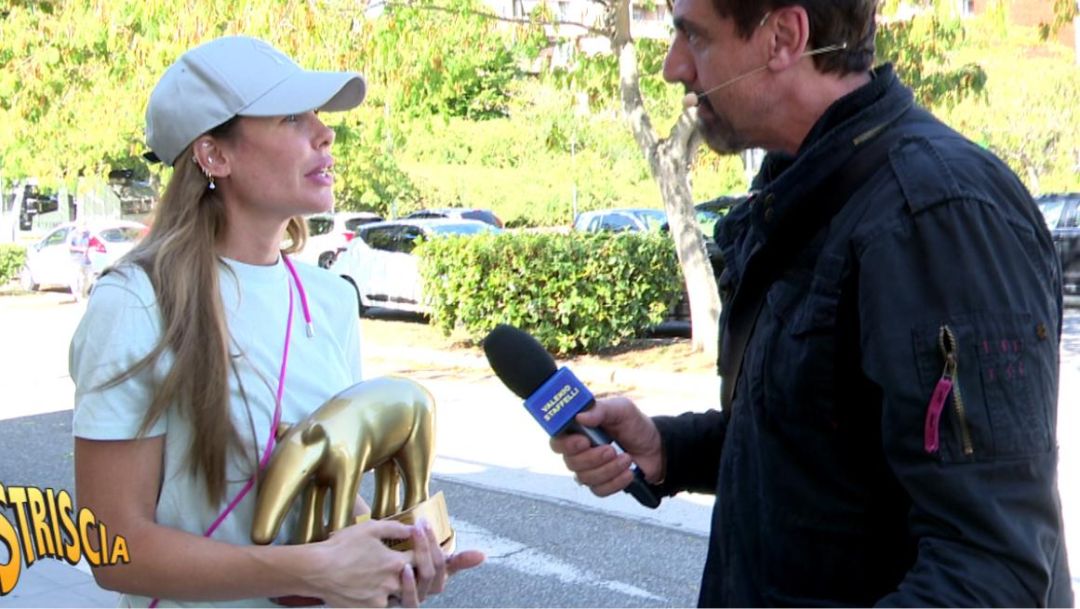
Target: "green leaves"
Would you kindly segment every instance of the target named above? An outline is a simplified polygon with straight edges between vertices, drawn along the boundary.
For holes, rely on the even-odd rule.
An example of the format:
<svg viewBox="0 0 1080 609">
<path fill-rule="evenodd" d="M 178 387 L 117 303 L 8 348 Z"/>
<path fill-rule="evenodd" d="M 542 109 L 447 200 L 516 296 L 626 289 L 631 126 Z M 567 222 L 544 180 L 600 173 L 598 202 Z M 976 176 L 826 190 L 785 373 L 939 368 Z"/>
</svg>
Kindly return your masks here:
<svg viewBox="0 0 1080 609">
<path fill-rule="evenodd" d="M 879 25 L 875 43 L 879 60 L 895 63 L 897 74 L 903 82 L 912 88 L 919 103 L 925 106 L 940 105 L 947 107 L 954 106 L 968 96 L 981 94 L 985 87 L 987 75 L 979 64 L 969 63 L 954 68 L 949 65 L 948 54 L 964 41 L 964 32 L 961 22 L 932 12 L 904 20 L 892 20 Z"/>
<path fill-rule="evenodd" d="M 534 335 L 546 348 L 558 354 L 593 352 L 637 335 L 661 321 L 680 292 L 681 276 L 670 239 L 663 235 L 506 233 L 499 235 L 434 239 L 423 243 L 414 251 L 420 258 L 426 296 L 433 308 L 432 323 L 448 334 L 456 328 L 463 328 L 477 342 L 498 323 L 510 323 Z"/>
<path fill-rule="evenodd" d="M 0 244 L 0 287 L 17 277 L 18 274 L 25 262 L 25 247 L 18 245 L 4 244 Z"/>
</svg>

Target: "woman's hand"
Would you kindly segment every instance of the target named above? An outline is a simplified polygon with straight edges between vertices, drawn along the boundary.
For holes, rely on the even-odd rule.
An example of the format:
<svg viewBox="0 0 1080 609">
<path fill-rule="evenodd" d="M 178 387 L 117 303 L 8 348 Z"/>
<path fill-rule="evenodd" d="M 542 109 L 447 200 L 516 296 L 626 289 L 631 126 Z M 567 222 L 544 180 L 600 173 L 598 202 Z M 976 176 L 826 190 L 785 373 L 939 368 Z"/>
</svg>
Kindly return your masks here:
<svg viewBox="0 0 1080 609">
<path fill-rule="evenodd" d="M 413 528 L 412 542 L 413 546 L 411 563 L 406 565 L 401 573 L 401 584 L 402 592 L 400 598 L 401 605 L 405 607 L 416 607 L 429 596 L 442 592 L 449 577 L 459 571 L 477 566 L 486 558 L 482 552 L 471 550 L 449 555 L 442 551 L 433 529 L 427 521 L 420 519 Z"/>
<path fill-rule="evenodd" d="M 312 587 L 310 595 L 322 598 L 327 605 L 341 607 L 387 607 L 392 597 L 402 598 L 402 572 L 409 564 L 409 554 L 392 550 L 382 542 L 387 539 L 405 539 L 410 537 L 414 528 L 398 522 L 377 520 L 349 526 L 332 534 L 327 541 L 312 545 L 317 548 L 314 576 L 308 581 Z"/>
</svg>

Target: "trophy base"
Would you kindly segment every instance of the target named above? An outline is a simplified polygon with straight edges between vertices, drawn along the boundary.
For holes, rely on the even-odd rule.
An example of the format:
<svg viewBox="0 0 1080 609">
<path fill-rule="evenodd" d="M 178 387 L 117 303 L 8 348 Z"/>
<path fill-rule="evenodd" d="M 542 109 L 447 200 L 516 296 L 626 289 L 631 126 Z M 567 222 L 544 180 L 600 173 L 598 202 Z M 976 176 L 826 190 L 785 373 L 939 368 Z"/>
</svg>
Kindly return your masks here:
<svg viewBox="0 0 1080 609">
<path fill-rule="evenodd" d="M 383 520 L 392 520 L 411 525 L 422 519 L 426 520 L 432 527 L 441 549 L 448 554 L 453 552 L 456 544 L 456 534 L 450 525 L 449 517 L 444 495 L 441 491 L 409 509 L 387 517 Z M 291 595 L 272 599 L 275 604 L 286 607 L 305 607 L 325 604 L 320 598 Z M 383 541 L 390 548 L 397 551 L 412 550 L 412 539 Z M 354 523 L 357 524 L 369 520 L 370 516 L 365 514 L 356 518 Z"/>
<path fill-rule="evenodd" d="M 456 535 L 450 524 L 448 512 L 444 496 L 441 491 L 428 499 L 406 510 L 385 518 L 385 520 L 392 520 L 411 525 L 422 519 L 427 521 L 431 526 L 440 546 L 444 552 L 452 553 L 455 547 Z M 399 551 L 412 550 L 412 539 L 403 540 L 386 540 L 386 544 L 392 549 Z M 356 520 L 361 521 L 365 517 L 361 517 Z"/>
</svg>

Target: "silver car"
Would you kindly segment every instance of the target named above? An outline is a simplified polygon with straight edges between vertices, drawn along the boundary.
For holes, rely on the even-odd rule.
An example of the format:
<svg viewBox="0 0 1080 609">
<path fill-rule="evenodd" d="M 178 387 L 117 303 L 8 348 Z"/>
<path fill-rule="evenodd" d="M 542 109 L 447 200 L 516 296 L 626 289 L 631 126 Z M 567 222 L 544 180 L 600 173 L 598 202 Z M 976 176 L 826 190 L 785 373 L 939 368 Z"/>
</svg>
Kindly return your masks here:
<svg viewBox="0 0 1080 609">
<path fill-rule="evenodd" d="M 79 230 L 81 225 L 71 222 L 56 227 L 37 242 L 27 247 L 25 264 L 19 275 L 20 285 L 24 290 L 33 291 L 45 286 L 70 287 L 73 277 L 79 270 L 77 260 L 71 249 L 70 241 L 74 231 Z M 92 279 L 96 278 L 103 270 L 129 251 L 148 232 L 148 226 L 137 222 L 124 220 L 92 220 L 86 222 L 85 227 L 89 232 L 87 251 Z"/>
<path fill-rule="evenodd" d="M 577 215 L 573 224 L 573 230 L 587 232 L 644 232 L 659 231 L 667 221 L 664 210 L 643 208 L 625 208 L 623 209 L 608 209 L 583 212 Z"/>
<path fill-rule="evenodd" d="M 356 235 L 330 268 L 331 272 L 337 273 L 354 285 L 358 292 L 361 312 L 370 307 L 379 307 L 426 314 L 430 310 L 424 302 L 422 281 L 418 267 L 418 260 L 412 253 L 419 240 L 444 235 L 470 235 L 502 232 L 497 228 L 484 222 L 472 220 L 424 219 L 401 220 L 371 223 L 358 228 Z"/>
</svg>

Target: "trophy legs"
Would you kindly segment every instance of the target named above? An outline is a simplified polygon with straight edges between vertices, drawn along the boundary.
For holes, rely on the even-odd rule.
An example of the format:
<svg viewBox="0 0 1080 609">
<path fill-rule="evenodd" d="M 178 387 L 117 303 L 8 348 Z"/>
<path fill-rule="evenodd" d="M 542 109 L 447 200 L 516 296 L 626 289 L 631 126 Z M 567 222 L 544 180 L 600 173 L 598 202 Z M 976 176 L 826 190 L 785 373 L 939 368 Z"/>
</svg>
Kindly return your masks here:
<svg viewBox="0 0 1080 609">
<path fill-rule="evenodd" d="M 375 489 L 372 507 L 372 518 L 381 519 L 399 512 L 399 489 L 400 475 L 396 463 L 391 459 L 375 468 Z"/>
</svg>

